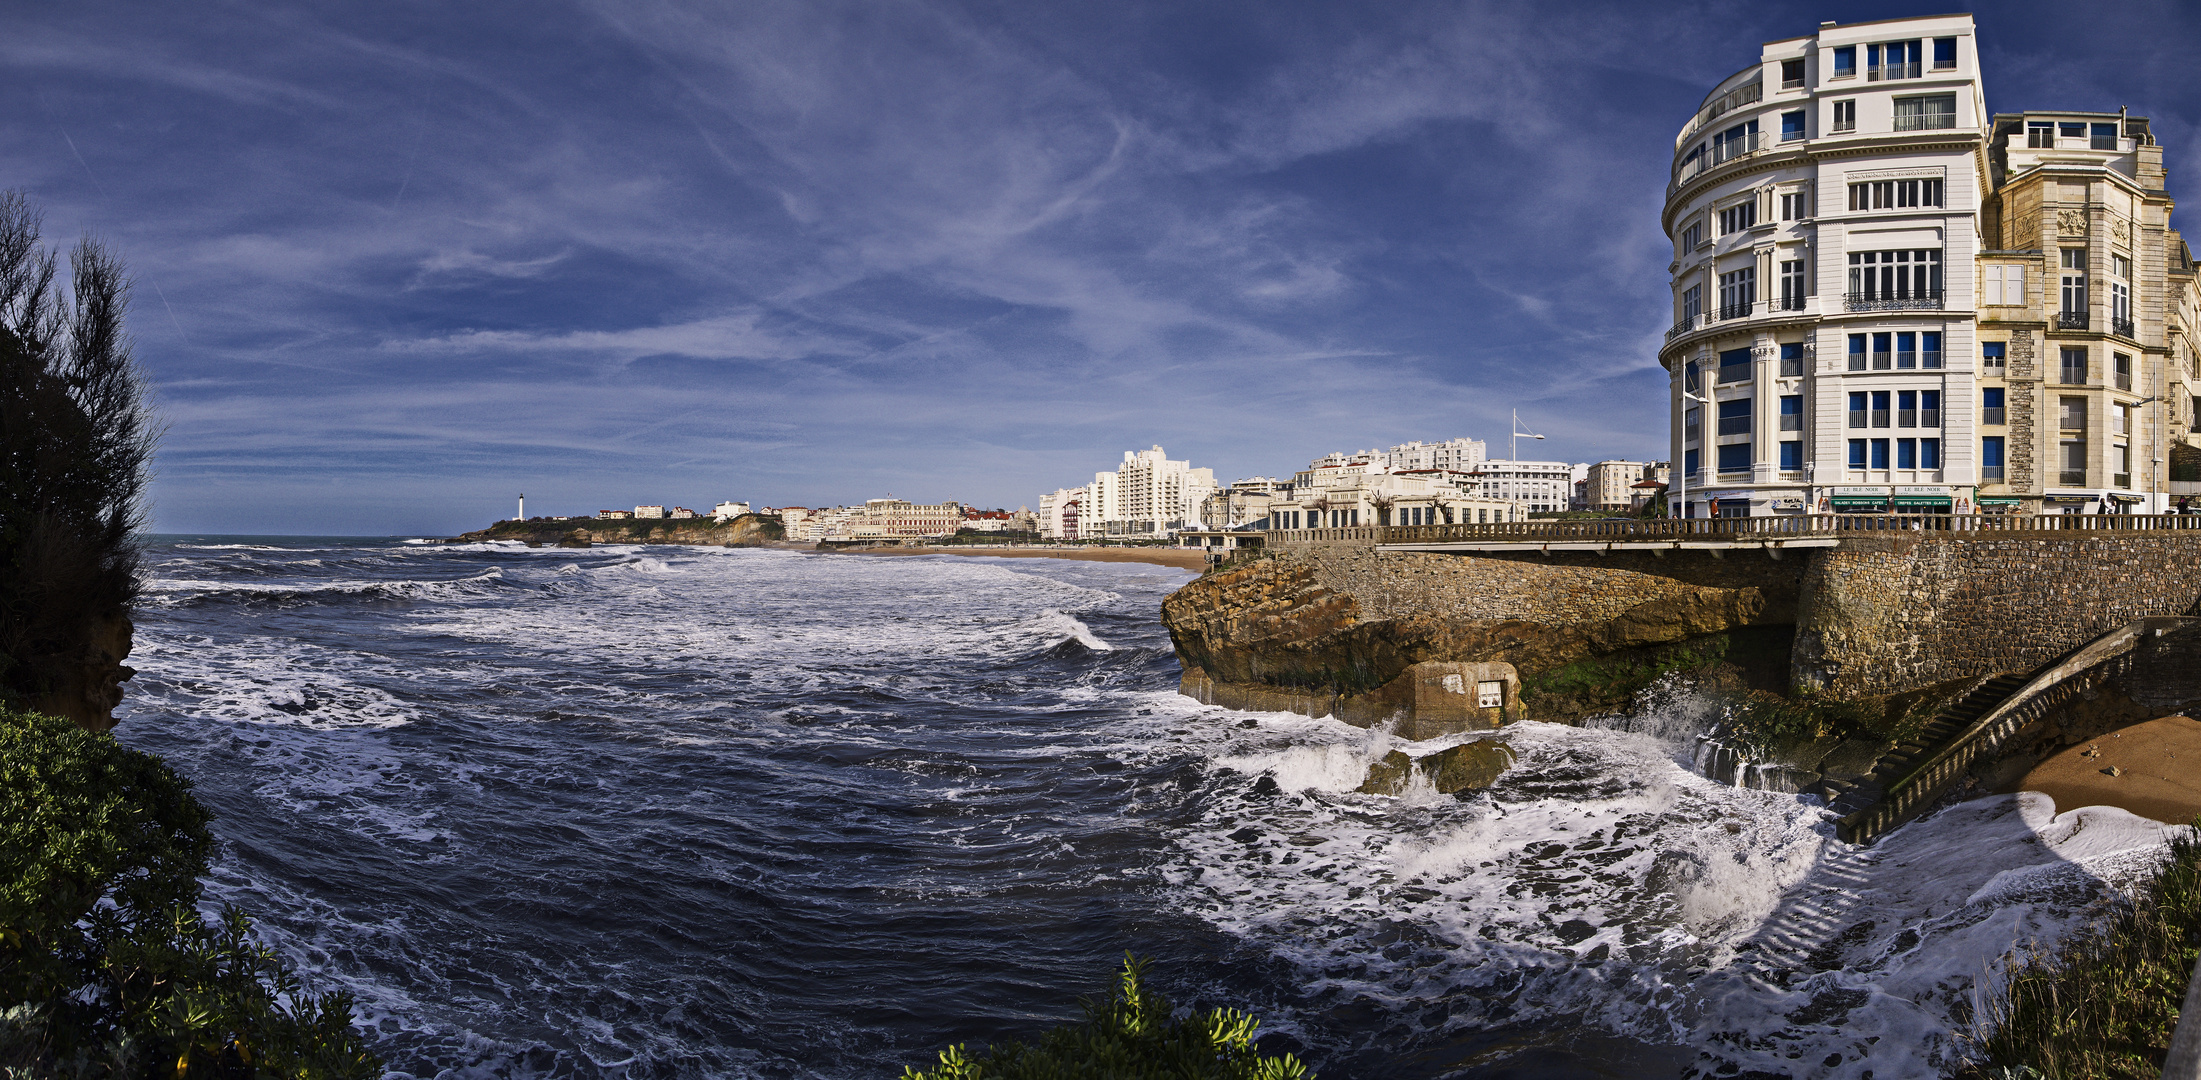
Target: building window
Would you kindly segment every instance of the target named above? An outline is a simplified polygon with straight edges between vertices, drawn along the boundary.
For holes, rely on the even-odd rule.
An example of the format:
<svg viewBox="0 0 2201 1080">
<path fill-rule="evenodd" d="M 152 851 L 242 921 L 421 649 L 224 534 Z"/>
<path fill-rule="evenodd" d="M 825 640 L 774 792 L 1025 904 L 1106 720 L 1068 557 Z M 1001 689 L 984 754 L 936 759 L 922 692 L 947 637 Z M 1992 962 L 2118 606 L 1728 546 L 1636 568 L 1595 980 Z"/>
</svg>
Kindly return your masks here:
<svg viewBox="0 0 2201 1080">
<path fill-rule="evenodd" d="M 1722 384 L 1750 381 L 1752 373 L 1752 350 L 1748 347 L 1723 351 L 1719 353 L 1719 372 L 1717 381 Z"/>
<path fill-rule="evenodd" d="M 1940 404 L 1941 392 L 1937 390 L 1922 390 L 1920 394 L 1920 426 L 1926 428 L 1940 428 Z"/>
<path fill-rule="evenodd" d="M 1735 126 L 1721 133 L 1712 140 L 1712 165 L 1735 159 L 1758 149 L 1758 122 L 1753 120 Z"/>
<path fill-rule="evenodd" d="M 1700 409 L 1692 407 L 1685 411 L 1684 439 L 1688 442 L 1700 442 Z M 1693 468 L 1687 471 L 1694 471 Z"/>
<path fill-rule="evenodd" d="M 1870 395 L 1871 399 L 1871 428 L 1886 428 L 1890 426 L 1890 391 L 1871 391 Z"/>
<path fill-rule="evenodd" d="M 1932 95 L 1928 96 L 1895 99 L 1894 131 L 1952 130 L 1956 126 L 1955 95 Z"/>
<path fill-rule="evenodd" d="M 1870 468 L 1881 470 L 1889 469 L 1889 438 L 1870 439 Z"/>
<path fill-rule="evenodd" d="M 1891 359 L 1891 343 L 1894 335 L 1888 332 L 1872 333 L 1872 369 L 1877 370 L 1890 370 L 1892 366 Z"/>
<path fill-rule="evenodd" d="M 1849 208 L 1854 211 L 1928 207 L 1941 207 L 1944 203 L 1944 180 L 1928 178 L 1921 179 L 1858 182 L 1849 185 Z"/>
<path fill-rule="evenodd" d="M 1836 133 L 1854 132 L 1856 128 L 1856 100 L 1842 100 L 1832 103 L 1832 118 L 1830 124 L 1830 131 Z"/>
<path fill-rule="evenodd" d="M 1799 342 L 1794 343 L 1784 343 L 1780 345 L 1780 375 L 1786 377 L 1803 375 L 1804 345 Z"/>
<path fill-rule="evenodd" d="M 2113 447 L 2113 455 L 2115 467 L 2112 483 L 2114 487 L 2125 488 L 2131 487 L 2131 449 L 2129 445 L 2120 444 Z"/>
<path fill-rule="evenodd" d="M 2112 430 L 2110 434 L 2129 436 L 2136 431 L 2133 406 L 2119 404 L 2113 407 L 2111 411 Z"/>
<path fill-rule="evenodd" d="M 1746 230 L 1755 224 L 1756 199 L 1749 200 L 1719 211 L 1721 235 L 1727 235 Z"/>
<path fill-rule="evenodd" d="M 2123 256 L 2111 255 L 2112 276 L 2112 333 L 2127 337 L 2133 337 L 2131 288 L 2129 283 L 2130 273 L 2130 260 Z"/>
<path fill-rule="evenodd" d="M 1779 469 L 1788 472 L 1800 471 L 1802 467 L 1801 441 L 1793 440 L 1779 442 Z"/>
<path fill-rule="evenodd" d="M 1687 475 L 1693 476 L 1700 473 L 1701 450 L 1695 448 L 1688 448 L 1684 454 L 1684 470 Z"/>
<path fill-rule="evenodd" d="M 1982 414 L 1981 423 L 1985 425 L 2006 425 L 2006 389 L 1999 387 L 1982 388 Z"/>
<path fill-rule="evenodd" d="M 1896 427 L 1912 428 L 1917 426 L 1917 391 L 1905 390 L 1896 393 L 1897 414 Z"/>
<path fill-rule="evenodd" d="M 1804 307 L 1804 262 L 1799 259 L 1780 262 L 1780 311 L 1801 311 Z"/>
<path fill-rule="evenodd" d="M 1916 332 L 1899 332 L 1895 334 L 1896 342 L 1896 353 L 1895 368 L 1900 369 L 1915 369 L 1917 365 L 1916 340 Z"/>
<path fill-rule="evenodd" d="M 1861 470 L 1867 468 L 1867 440 L 1861 439 L 1849 439 L 1848 444 L 1848 468 Z"/>
<path fill-rule="evenodd" d="M 1833 79 L 1853 77 L 1856 73 L 1856 46 L 1843 46 L 1832 49 L 1833 59 Z"/>
<path fill-rule="evenodd" d="M 1752 402 L 1749 398 L 1718 401 L 1718 436 L 1748 435 L 1751 431 L 1751 418 Z"/>
<path fill-rule="evenodd" d="M 1747 266 L 1740 269 L 1720 275 L 1720 305 L 1719 318 L 1724 320 L 1744 317 L 1750 315 L 1755 302 L 1755 266 Z"/>
<path fill-rule="evenodd" d="M 2086 467 L 2087 445 L 2084 439 L 2078 440 L 2064 440 L 2059 443 L 2059 469 L 2058 482 L 2060 486 L 2074 487 L 2086 485 Z"/>
<path fill-rule="evenodd" d="M 2025 267 L 2016 265 L 1988 265 L 1982 267 L 1983 277 L 1983 304 L 1994 306 L 2021 306 L 2026 304 Z"/>
<path fill-rule="evenodd" d="M 2003 375 L 2006 371 L 2006 342 L 1982 342 L 1982 364 L 1983 374 L 1994 375 Z"/>
<path fill-rule="evenodd" d="M 1981 475 L 1984 480 L 1998 482 L 2003 481 L 2006 477 L 2004 460 L 2005 450 L 2005 436 L 1989 436 L 1981 439 Z"/>
<path fill-rule="evenodd" d="M 1750 447 L 1746 442 L 1738 444 L 1722 445 L 1717 447 L 1719 471 L 1725 473 L 1730 472 L 1747 471 L 1751 466 Z"/>
<path fill-rule="evenodd" d="M 1866 342 L 1867 338 L 1865 334 L 1848 334 L 1847 371 L 1866 371 Z"/>
<path fill-rule="evenodd" d="M 1704 224 L 1700 221 L 1692 221 L 1683 231 L 1681 240 L 1682 252 L 1686 254 L 1702 245 L 1703 241 L 1702 233 Z"/>
<path fill-rule="evenodd" d="M 1873 310 L 1939 307 L 1942 287 L 1941 251 L 1933 249 L 1908 249 L 1904 250 L 1854 252 L 1849 254 L 1849 303 L 1852 310 Z"/>
<path fill-rule="evenodd" d="M 1805 62 L 1801 59 L 1784 60 L 1781 67 L 1782 83 L 1782 89 L 1793 89 L 1802 87 L 1805 83 Z"/>
<path fill-rule="evenodd" d="M 2084 432 L 2087 428 L 2087 403 L 2084 397 L 2061 397 L 2059 401 L 2058 420 L 2059 430 Z"/>
<path fill-rule="evenodd" d="M 2064 329 L 2086 329 L 2088 308 L 2087 296 L 2086 251 L 2082 248 L 2061 248 L 2061 306 L 2058 327 Z"/>
<path fill-rule="evenodd" d="M 2121 353 L 2114 353 L 2113 358 L 2113 372 L 2114 384 L 2117 389 L 2128 391 L 2133 390 L 2132 357 Z"/>
<path fill-rule="evenodd" d="M 1701 293 L 1701 284 L 1692 284 L 1682 292 L 1682 316 L 1684 324 L 1692 324 L 1702 314 Z"/>
<path fill-rule="evenodd" d="M 1942 332 L 1929 331 L 1920 333 L 1920 346 L 1921 366 L 1926 369 L 1942 369 Z"/>
<path fill-rule="evenodd" d="M 1895 440 L 1895 468 L 1910 470 L 1919 468 L 1917 456 L 1917 439 L 1904 438 Z"/>
<path fill-rule="evenodd" d="M 1779 400 L 1780 431 L 1800 431 L 1803 409 L 1803 399 L 1801 395 L 1782 395 Z"/>
<path fill-rule="evenodd" d="M 2028 147 L 2036 149 L 2053 149 L 2055 145 L 2055 124 L 2050 121 L 2029 121 L 2027 127 Z"/>
<path fill-rule="evenodd" d="M 2059 381 L 2066 385 L 2086 385 L 2088 381 L 2088 366 L 2087 350 L 2083 347 L 2061 347 L 2060 354 Z"/>
<path fill-rule="evenodd" d="M 1919 441 L 1919 468 L 1925 470 L 1937 470 L 1941 467 L 1940 454 L 1941 440 L 1937 438 L 1924 438 Z"/>
<path fill-rule="evenodd" d="M 1916 78 L 1921 75 L 1922 51 L 1918 40 L 1867 45 L 1868 80 Z"/>
<path fill-rule="evenodd" d="M 1868 427 L 1868 415 L 1869 401 L 1867 392 L 1851 392 L 1848 396 L 1848 426 L 1856 430 Z"/>
<path fill-rule="evenodd" d="M 1781 220 L 1802 220 L 1810 217 L 1809 199 L 1806 191 L 1798 191 L 1780 195 Z"/>
<path fill-rule="evenodd" d="M 2118 149 L 2118 136 L 2117 125 L 2108 123 L 2096 123 L 2091 125 L 2090 149 L 2114 151 Z"/>
<path fill-rule="evenodd" d="M 1957 38 L 1935 38 L 1933 42 L 1933 70 L 1947 70 L 1956 68 L 1956 50 Z"/>
</svg>

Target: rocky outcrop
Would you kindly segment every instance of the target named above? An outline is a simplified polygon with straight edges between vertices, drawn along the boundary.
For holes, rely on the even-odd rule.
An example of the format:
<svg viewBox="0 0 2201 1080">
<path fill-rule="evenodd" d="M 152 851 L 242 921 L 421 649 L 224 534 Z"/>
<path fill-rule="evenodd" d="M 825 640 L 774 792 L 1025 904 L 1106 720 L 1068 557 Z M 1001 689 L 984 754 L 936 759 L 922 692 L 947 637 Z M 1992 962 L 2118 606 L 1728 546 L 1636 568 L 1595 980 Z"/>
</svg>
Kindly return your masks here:
<svg viewBox="0 0 2201 1080">
<path fill-rule="evenodd" d="M 680 519 L 541 519 L 507 522 L 449 539 L 447 543 L 518 541 L 537 547 L 587 548 L 596 544 L 673 544 L 730 547 L 763 547 L 780 540 L 784 533 L 780 521 L 758 515 L 745 515 L 723 522 L 708 518 Z"/>
<path fill-rule="evenodd" d="M 1785 683 L 1786 623 L 1794 618 L 1793 590 L 1753 569 L 1733 584 L 1683 580 L 1613 567 L 1564 568 L 1491 559 L 1368 552 L 1357 557 L 1372 565 L 1339 566 L 1337 559 L 1297 556 L 1267 559 L 1190 583 L 1164 601 L 1163 614 L 1185 672 L 1185 692 L 1206 701 L 1240 708 L 1272 708 L 1369 724 L 1391 718 L 1413 725 L 1427 715 L 1399 680 L 1419 664 L 1500 664 L 1520 696 L 1517 715 L 1566 721 L 1622 704 L 1637 690 L 1667 671 L 1716 666 L 1738 652 L 1736 631 L 1768 629 L 1774 673 L 1729 673 L 1739 685 L 1772 678 Z"/>
<path fill-rule="evenodd" d="M 47 691 L 31 697 L 26 703 L 32 711 L 69 719 L 90 731 L 104 732 L 116 724 L 113 711 L 123 699 L 122 683 L 135 675 L 135 670 L 122 664 L 132 649 L 133 624 L 126 614 L 114 613 L 102 618 L 86 619 L 78 639 L 59 650 L 19 661 Z"/>
<path fill-rule="evenodd" d="M 1395 749 L 1370 766 L 1367 777 L 1358 790 L 1364 794 L 1404 795 L 1419 782 L 1427 784 L 1437 795 L 1487 789 L 1513 763 L 1514 754 L 1509 745 L 1498 739 L 1479 739 L 1417 757 Z"/>
</svg>

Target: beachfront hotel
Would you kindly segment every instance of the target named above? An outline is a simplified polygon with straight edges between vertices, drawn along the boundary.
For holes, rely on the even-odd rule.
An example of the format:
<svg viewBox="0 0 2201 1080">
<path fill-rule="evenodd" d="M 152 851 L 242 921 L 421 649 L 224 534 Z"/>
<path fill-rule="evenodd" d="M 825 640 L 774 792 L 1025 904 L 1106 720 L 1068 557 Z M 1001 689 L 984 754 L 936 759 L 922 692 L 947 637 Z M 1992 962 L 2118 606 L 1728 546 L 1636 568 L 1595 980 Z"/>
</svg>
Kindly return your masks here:
<svg viewBox="0 0 2201 1080">
<path fill-rule="evenodd" d="M 1670 271 L 1675 319 L 1659 355 L 1669 375 L 1673 459 L 1681 465 L 1668 496 L 1671 512 L 1697 517 L 1819 512 L 2161 511 L 2194 485 L 2192 323 L 2196 294 L 2190 254 L 2170 223 L 2161 156 L 2145 119 L 2118 113 L 2035 112 L 1987 116 L 1971 16 L 1951 15 L 1838 25 L 1763 45 L 1759 60 L 1716 85 L 1678 134 L 1662 221 L 1676 252 Z"/>
</svg>

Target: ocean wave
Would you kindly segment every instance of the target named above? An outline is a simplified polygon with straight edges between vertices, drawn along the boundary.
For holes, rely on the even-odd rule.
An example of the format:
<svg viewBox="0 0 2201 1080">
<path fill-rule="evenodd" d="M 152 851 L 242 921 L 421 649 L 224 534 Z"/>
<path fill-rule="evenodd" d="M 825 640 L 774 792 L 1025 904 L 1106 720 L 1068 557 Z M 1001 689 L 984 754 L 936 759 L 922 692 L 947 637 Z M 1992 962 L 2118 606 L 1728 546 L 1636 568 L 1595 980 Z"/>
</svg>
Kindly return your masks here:
<svg viewBox="0 0 2201 1080">
<path fill-rule="evenodd" d="M 441 580 L 344 580 L 309 582 L 272 582 L 262 583 L 180 578 L 150 578 L 146 583 L 146 602 L 155 606 L 178 607 L 227 602 L 266 602 L 299 603 L 336 599 L 372 598 L 376 599 L 449 601 L 494 596 L 505 576 L 501 568 L 492 567 L 470 577 Z"/>
</svg>

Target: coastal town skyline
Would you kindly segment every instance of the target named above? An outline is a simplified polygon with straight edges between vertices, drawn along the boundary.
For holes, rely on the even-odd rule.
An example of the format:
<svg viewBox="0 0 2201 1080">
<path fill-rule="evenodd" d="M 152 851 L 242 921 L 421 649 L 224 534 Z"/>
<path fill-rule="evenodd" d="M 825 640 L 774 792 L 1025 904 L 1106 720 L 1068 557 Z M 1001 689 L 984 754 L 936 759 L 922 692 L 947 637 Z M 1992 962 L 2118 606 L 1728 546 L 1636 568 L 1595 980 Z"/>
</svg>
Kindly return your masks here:
<svg viewBox="0 0 2201 1080">
<path fill-rule="evenodd" d="M 757 503 L 855 502 L 881 493 L 1014 507 L 1126 448 L 1160 444 L 1235 478 L 1339 449 L 1500 431 L 1516 407 L 1558 460 L 1668 458 L 1658 346 L 1672 319 L 1659 210 L 1676 118 L 1750 57 L 1746 43 L 1790 36 L 1832 14 L 1848 22 L 1918 13 L 1890 5 L 1675 8 L 1648 22 L 1621 5 L 1130 8 L 1105 19 L 1073 7 L 756 8 L 713 22 L 677 6 L 482 8 L 409 14 L 233 8 L 202 17 L 93 4 L 24 14 L 1 52 L 18 72 L 0 151 L 57 243 L 91 232 L 131 252 L 137 287 L 131 330 L 171 425 L 153 491 L 155 529 L 172 532 L 435 533 L 476 526 L 522 489 L 577 511 L 616 504 L 625 491 L 738 492 Z M 1991 110 L 2125 108 L 2156 119 L 2175 195 L 2200 143 L 2175 62 L 2201 31 L 2179 8 L 2119 7 L 2073 27 L 2047 6 L 2003 5 L 1976 12 Z"/>
</svg>

